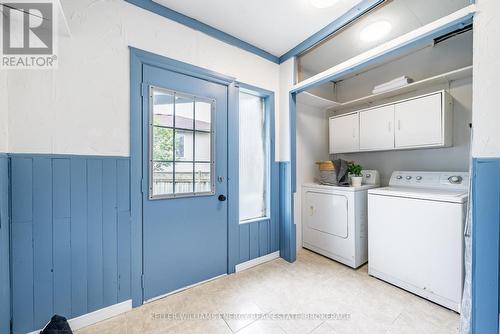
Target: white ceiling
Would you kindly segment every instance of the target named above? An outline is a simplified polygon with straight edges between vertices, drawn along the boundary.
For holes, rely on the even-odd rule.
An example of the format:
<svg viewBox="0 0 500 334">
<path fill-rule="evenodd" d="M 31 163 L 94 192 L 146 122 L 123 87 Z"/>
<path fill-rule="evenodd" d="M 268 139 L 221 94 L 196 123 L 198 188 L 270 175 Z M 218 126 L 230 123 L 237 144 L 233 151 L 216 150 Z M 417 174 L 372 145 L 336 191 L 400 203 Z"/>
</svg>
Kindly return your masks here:
<svg viewBox="0 0 500 334">
<path fill-rule="evenodd" d="M 310 0 L 181 0 L 154 0 L 155 2 L 216 28 L 264 50 L 276 56 L 282 55 L 345 13 L 362 0 L 338 0 L 336 4 L 328 8 L 320 9 L 316 8 L 310 4 Z"/>
</svg>

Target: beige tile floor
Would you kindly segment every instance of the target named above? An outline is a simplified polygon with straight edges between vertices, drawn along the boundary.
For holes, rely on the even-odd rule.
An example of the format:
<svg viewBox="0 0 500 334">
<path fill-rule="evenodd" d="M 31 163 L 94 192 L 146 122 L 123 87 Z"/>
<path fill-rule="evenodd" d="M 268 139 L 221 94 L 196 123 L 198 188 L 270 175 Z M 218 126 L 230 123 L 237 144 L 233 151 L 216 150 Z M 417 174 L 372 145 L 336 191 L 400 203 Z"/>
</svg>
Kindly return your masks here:
<svg viewBox="0 0 500 334">
<path fill-rule="evenodd" d="M 354 270 L 309 251 L 301 250 L 295 263 L 291 264 L 279 259 L 236 274 L 227 276 L 147 304 L 119 316 L 80 330 L 76 334 L 119 333 L 130 334 L 205 333 L 250 334 L 254 333 L 323 334 L 379 334 L 445 334 L 458 333 L 459 316 L 455 313 L 367 275 L 367 266 Z M 207 320 L 169 320 L 164 318 L 170 314 L 242 314 L 246 315 L 309 314 L 349 314 L 349 319 L 306 319 L 302 318 L 282 319 L 257 319 L 256 315 L 238 319 L 228 316 Z"/>
</svg>

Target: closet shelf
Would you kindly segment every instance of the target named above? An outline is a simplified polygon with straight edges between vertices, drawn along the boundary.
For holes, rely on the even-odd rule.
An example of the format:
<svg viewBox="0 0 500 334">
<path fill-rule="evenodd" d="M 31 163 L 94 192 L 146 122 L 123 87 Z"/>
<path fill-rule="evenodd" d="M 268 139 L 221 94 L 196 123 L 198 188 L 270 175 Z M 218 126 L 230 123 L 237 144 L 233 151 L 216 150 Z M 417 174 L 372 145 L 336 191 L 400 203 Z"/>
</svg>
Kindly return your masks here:
<svg viewBox="0 0 500 334">
<path fill-rule="evenodd" d="M 445 73 L 435 76 L 411 83 L 405 86 L 381 93 L 374 94 L 341 103 L 332 101 L 335 105 L 328 108 L 331 111 L 372 103 L 383 99 L 397 96 L 406 93 L 414 91 L 435 85 L 441 84 L 460 79 L 472 76 L 472 66 L 468 66 Z"/>
<path fill-rule="evenodd" d="M 334 101 L 324 98 L 318 96 L 308 92 L 303 92 L 297 95 L 297 102 L 300 103 L 311 106 L 323 109 L 328 109 L 333 108 L 340 105 L 340 104 Z"/>
</svg>

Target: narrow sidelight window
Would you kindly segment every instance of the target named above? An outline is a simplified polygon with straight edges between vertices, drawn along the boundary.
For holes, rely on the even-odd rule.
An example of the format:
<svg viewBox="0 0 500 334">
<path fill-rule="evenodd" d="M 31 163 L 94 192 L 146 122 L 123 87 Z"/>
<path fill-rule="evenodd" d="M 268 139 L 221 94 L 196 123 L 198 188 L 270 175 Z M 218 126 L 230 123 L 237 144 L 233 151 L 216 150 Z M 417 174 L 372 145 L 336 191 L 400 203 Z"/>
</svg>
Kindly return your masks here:
<svg viewBox="0 0 500 334">
<path fill-rule="evenodd" d="M 245 221 L 268 217 L 268 186 L 270 163 L 270 151 L 269 136 L 267 127 L 266 116 L 265 100 L 261 97 L 242 92 L 240 92 L 239 99 L 239 156 L 239 194 L 240 222 L 244 223 Z"/>
</svg>

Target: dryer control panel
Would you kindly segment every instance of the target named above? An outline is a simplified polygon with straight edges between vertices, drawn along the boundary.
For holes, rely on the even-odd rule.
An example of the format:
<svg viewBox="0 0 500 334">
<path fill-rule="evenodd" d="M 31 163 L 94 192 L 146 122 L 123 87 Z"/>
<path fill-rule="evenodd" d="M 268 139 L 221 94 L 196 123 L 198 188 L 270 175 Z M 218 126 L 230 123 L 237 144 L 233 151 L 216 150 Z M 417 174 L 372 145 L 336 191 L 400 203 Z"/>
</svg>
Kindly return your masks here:
<svg viewBox="0 0 500 334">
<path fill-rule="evenodd" d="M 465 172 L 433 172 L 411 171 L 393 171 L 389 185 L 394 186 L 414 187 L 423 188 L 444 189 L 463 190 L 467 190 L 469 185 L 469 173 Z"/>
</svg>

